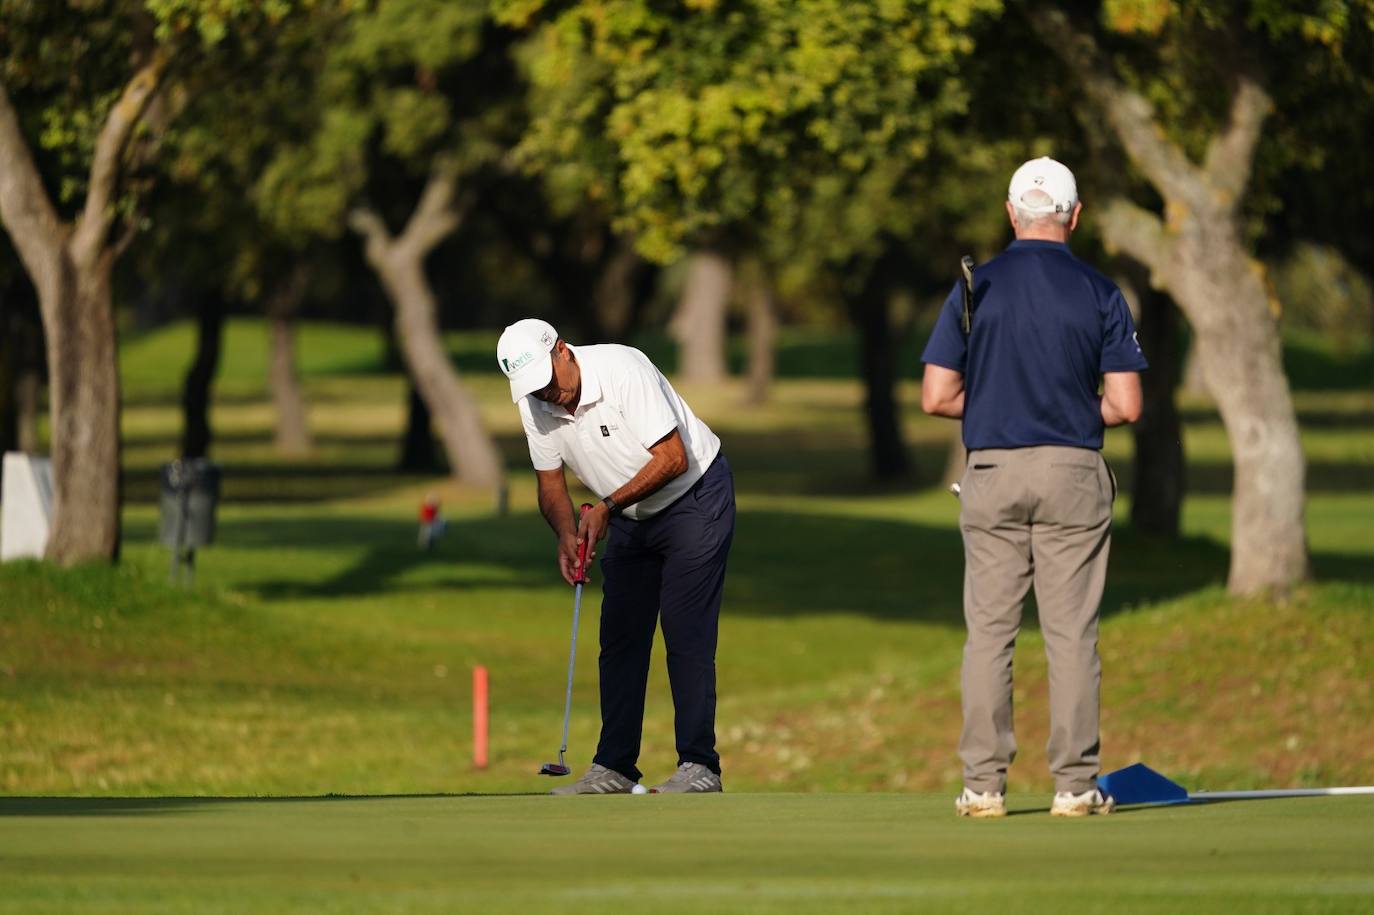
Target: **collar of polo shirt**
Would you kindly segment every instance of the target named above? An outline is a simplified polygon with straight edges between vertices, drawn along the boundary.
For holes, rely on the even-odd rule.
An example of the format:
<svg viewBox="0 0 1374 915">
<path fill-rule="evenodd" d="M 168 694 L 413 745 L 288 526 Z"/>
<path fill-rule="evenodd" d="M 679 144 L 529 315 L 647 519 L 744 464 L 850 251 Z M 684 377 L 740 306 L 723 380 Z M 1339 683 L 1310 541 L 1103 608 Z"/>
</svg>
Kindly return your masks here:
<svg viewBox="0 0 1374 915">
<path fill-rule="evenodd" d="M 578 410 L 599 400 L 602 395 L 602 389 L 597 372 L 585 354 L 580 354 L 576 348 L 565 341 L 566 348 L 577 357 L 581 380 L 581 389 Z M 533 402 L 539 405 L 546 413 L 564 419 L 573 419 L 572 415 L 557 405 L 531 398 Z"/>
</svg>

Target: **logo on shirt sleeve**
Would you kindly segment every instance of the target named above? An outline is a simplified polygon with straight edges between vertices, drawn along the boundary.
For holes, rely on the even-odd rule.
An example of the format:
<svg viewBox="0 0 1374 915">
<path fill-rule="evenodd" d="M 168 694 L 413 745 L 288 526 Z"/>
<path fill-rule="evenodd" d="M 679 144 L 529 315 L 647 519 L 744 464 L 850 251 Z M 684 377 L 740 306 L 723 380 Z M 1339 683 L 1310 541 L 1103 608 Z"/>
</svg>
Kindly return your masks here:
<svg viewBox="0 0 1374 915">
<path fill-rule="evenodd" d="M 604 425 L 600 425 L 600 430 L 603 437 L 610 437 L 610 431 L 608 426 L 603 424 Z"/>
</svg>

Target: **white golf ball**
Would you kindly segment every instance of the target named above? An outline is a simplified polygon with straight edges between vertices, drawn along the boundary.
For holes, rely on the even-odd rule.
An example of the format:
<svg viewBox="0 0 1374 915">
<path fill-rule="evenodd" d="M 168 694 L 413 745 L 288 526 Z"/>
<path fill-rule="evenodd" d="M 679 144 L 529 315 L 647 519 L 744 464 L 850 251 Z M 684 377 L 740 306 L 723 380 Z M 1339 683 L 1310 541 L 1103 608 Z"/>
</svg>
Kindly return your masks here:
<svg viewBox="0 0 1374 915">
<path fill-rule="evenodd" d="M 649 793 L 647 788 L 641 784 L 635 784 L 630 792 L 635 795 L 644 795 Z"/>
</svg>

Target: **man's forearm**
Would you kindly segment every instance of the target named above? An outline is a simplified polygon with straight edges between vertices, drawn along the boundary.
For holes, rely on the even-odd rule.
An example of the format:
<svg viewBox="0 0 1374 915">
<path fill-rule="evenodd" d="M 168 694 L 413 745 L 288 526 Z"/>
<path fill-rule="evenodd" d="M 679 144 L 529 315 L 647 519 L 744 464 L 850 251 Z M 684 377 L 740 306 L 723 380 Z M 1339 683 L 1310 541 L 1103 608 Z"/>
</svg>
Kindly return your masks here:
<svg viewBox="0 0 1374 915">
<path fill-rule="evenodd" d="M 965 394 L 961 389 L 955 397 L 933 404 L 931 409 L 926 411 L 932 415 L 960 420 L 963 416 Z"/>
<path fill-rule="evenodd" d="M 565 485 L 561 486 L 549 485 L 541 478 L 538 490 L 538 501 L 540 510 L 556 536 L 561 537 L 567 534 L 576 532 L 576 526 L 571 498 Z"/>
<path fill-rule="evenodd" d="M 1104 424 L 1108 427 L 1114 427 L 1134 422 L 1139 416 L 1138 410 L 1134 415 L 1130 415 L 1113 403 L 1111 399 L 1105 396 L 1101 400 L 1100 411 Z"/>
<path fill-rule="evenodd" d="M 965 398 L 965 387 L 963 374 L 958 371 L 934 364 L 926 364 L 921 389 L 922 410 L 930 415 L 959 419 L 963 417 Z"/>
<path fill-rule="evenodd" d="M 610 495 L 620 507 L 627 507 L 645 499 L 657 492 L 688 469 L 685 450 L 664 448 L 651 453 L 651 458 L 636 475 Z"/>
</svg>

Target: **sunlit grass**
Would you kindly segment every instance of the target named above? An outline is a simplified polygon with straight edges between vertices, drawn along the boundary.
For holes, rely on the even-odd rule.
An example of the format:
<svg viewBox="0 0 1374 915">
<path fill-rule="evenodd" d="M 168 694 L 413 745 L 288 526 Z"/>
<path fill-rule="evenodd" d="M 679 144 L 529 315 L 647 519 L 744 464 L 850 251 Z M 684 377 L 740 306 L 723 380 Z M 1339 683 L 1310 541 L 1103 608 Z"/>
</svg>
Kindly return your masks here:
<svg viewBox="0 0 1374 915">
<path fill-rule="evenodd" d="M 199 554 L 193 590 L 167 584 L 167 554 L 157 545 L 156 468 L 177 454 L 180 417 L 171 373 L 190 336 L 176 327 L 128 343 L 123 359 L 131 393 L 124 413 L 126 484 L 124 559 L 119 569 L 0 566 L 0 790 L 8 793 L 203 794 L 541 790 L 533 770 L 557 748 L 571 593 L 558 581 L 514 412 L 499 374 L 478 367 L 486 336 L 450 337 L 510 466 L 509 515 L 494 516 L 492 494 L 457 485 L 444 475 L 393 473 L 407 394 L 403 380 L 366 364 L 378 352 L 368 330 L 306 326 L 302 339 L 314 453 L 286 460 L 272 449 L 273 412 L 260 383 L 262 324 L 234 321 L 211 419 L 225 479 L 217 543 Z M 720 741 L 732 790 L 951 790 L 958 782 L 961 552 L 956 501 L 938 485 L 955 425 L 918 414 L 915 384 L 900 387 L 917 474 L 911 484 L 875 486 L 868 478 L 861 385 L 850 379 L 782 377 L 766 406 L 744 408 L 742 383 L 683 392 L 720 434 L 736 470 L 740 510 L 720 646 Z M 1318 582 L 1279 606 L 1224 596 L 1229 519 L 1227 438 L 1207 403 L 1184 400 L 1191 486 L 1180 544 L 1160 543 L 1119 528 L 1104 609 L 1104 762 L 1110 767 L 1142 759 L 1215 788 L 1366 779 L 1374 766 L 1374 697 L 1374 459 L 1374 392 L 1300 392 L 1311 471 L 1308 533 Z M 1020 758 L 1011 776 L 1014 791 L 1045 790 L 1046 701 L 1043 650 L 1029 612 L 1016 667 Z M 596 584 L 585 602 L 572 737 L 574 763 L 589 759 L 596 732 Z M 655 656 L 642 765 L 654 778 L 673 766 L 671 708 L 660 656 Z M 470 765 L 470 676 L 477 663 L 492 670 L 492 768 L 480 773 Z M 439 493 L 452 526 L 436 552 L 416 549 L 415 510 L 427 492 Z M 1111 430 L 1105 451 L 1124 478 L 1130 474 L 1130 431 Z M 1130 518 L 1124 492 L 1117 519 Z"/>
</svg>

